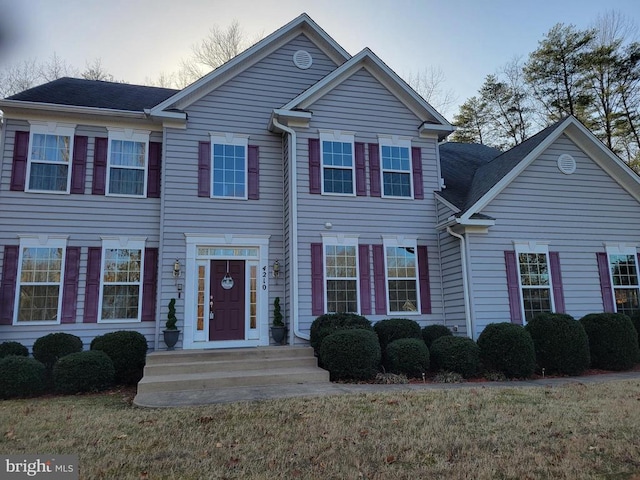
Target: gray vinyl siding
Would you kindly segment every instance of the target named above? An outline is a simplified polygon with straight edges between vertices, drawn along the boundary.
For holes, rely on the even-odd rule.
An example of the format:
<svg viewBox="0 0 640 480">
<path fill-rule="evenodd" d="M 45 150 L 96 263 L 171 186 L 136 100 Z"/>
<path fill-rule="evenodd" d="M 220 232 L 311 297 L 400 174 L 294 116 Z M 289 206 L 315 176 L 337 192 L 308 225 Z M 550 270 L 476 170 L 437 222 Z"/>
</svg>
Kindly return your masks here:
<svg viewBox="0 0 640 480">
<path fill-rule="evenodd" d="M 604 251 L 604 242 L 637 244 L 640 239 L 640 209 L 637 201 L 620 186 L 568 138 L 563 135 L 555 142 L 481 212 L 496 218 L 496 223 L 486 235 L 476 234 L 470 236 L 472 254 L 471 259 L 475 293 L 476 330 L 480 332 L 488 322 L 510 321 L 504 255 L 504 250 L 513 250 L 513 240 L 548 242 L 549 251 L 559 252 L 566 312 L 578 319 L 588 313 L 603 311 L 603 306 L 595 253 Z M 577 171 L 571 175 L 562 174 L 557 167 L 557 157 L 563 153 L 569 153 L 576 159 Z"/>
<path fill-rule="evenodd" d="M 118 323 L 83 323 L 88 247 L 102 247 L 102 236 L 146 237 L 146 247 L 159 247 L 160 200 L 156 198 L 127 198 L 91 194 L 93 175 L 93 161 L 95 138 L 109 136 L 106 128 L 78 124 L 75 134 L 89 136 L 84 194 L 53 194 L 10 191 L 15 131 L 29 131 L 29 122 L 9 120 L 5 122 L 6 134 L 3 147 L 0 185 L 0 264 L 5 245 L 19 245 L 19 235 L 68 235 L 67 246 L 81 247 L 76 323 L 44 326 L 32 325 L 0 325 L 0 341 L 12 340 L 21 342 L 30 348 L 36 339 L 48 333 L 65 332 L 79 336 L 87 347 L 95 336 L 112 331 L 125 329 L 139 331 L 146 336 L 150 348 L 154 348 L 155 326 L 154 322 Z M 162 137 L 159 132 L 152 132 L 150 141 L 162 142 Z"/>
<path fill-rule="evenodd" d="M 440 257 L 442 272 L 442 283 L 444 302 L 444 317 L 446 326 L 455 331 L 460 335 L 466 335 L 466 321 L 464 299 L 462 266 L 461 259 L 460 240 L 450 235 L 446 231 L 440 234 Z"/>
<path fill-rule="evenodd" d="M 299 209 L 298 225 L 299 275 L 299 316 L 302 331 L 308 331 L 314 318 L 311 312 L 311 267 L 310 244 L 322 242 L 321 233 L 342 234 L 359 234 L 359 244 L 383 244 L 382 235 L 407 235 L 418 236 L 418 245 L 428 246 L 432 310 L 430 315 L 410 315 L 422 324 L 442 322 L 443 317 L 440 273 L 435 226 L 435 207 L 432 192 L 438 188 L 438 180 L 436 152 L 437 144 L 435 139 L 422 139 L 418 137 L 419 119 L 365 70 L 360 70 L 308 108 L 313 112 L 309 128 L 298 130 L 298 177 L 297 182 Z M 308 138 L 318 138 L 318 129 L 355 131 L 355 142 L 378 143 L 378 134 L 396 135 L 412 137 L 412 145 L 421 147 L 425 200 L 374 198 L 369 196 L 368 149 L 365 149 L 367 186 L 367 196 L 336 196 L 309 194 Z M 367 317 L 374 322 L 389 316 L 372 314 Z M 324 228 L 326 221 L 332 224 L 331 231 Z M 372 306 L 375 300 L 372 289 Z"/>
<path fill-rule="evenodd" d="M 162 279 L 169 278 L 174 259 L 185 257 L 185 233 L 270 235 L 269 268 L 277 258 L 281 266 L 281 277 L 276 281 L 270 277 L 269 291 L 271 304 L 280 295 L 284 318 L 290 322 L 289 299 L 284 302 L 290 266 L 284 252 L 283 235 L 286 215 L 284 198 L 288 199 L 288 193 L 284 192 L 283 143 L 282 135 L 267 131 L 273 109 L 279 108 L 335 69 L 336 65 L 327 57 L 303 34 L 293 40 L 186 108 L 188 117 L 187 130 L 166 128 L 165 157 L 165 178 L 168 186 L 164 194 L 162 270 Z M 198 197 L 198 143 L 210 141 L 210 131 L 249 135 L 249 145 L 259 146 L 259 200 L 240 200 L 205 198 Z M 301 70 L 294 66 L 292 59 L 293 52 L 306 49 L 313 57 L 313 65 L 308 70 Z M 169 299 L 175 296 L 175 283 L 167 279 L 160 284 L 161 311 L 163 316 Z M 177 301 L 177 316 L 182 319 L 183 302 Z"/>
</svg>

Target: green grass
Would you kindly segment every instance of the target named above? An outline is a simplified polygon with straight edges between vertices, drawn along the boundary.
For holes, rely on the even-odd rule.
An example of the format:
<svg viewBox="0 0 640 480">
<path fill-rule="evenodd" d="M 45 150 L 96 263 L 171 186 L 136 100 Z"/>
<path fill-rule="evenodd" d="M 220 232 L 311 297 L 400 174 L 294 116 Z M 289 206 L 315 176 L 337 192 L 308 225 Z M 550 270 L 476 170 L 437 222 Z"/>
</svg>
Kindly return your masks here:
<svg viewBox="0 0 640 480">
<path fill-rule="evenodd" d="M 580 384 L 553 388 L 475 388 L 293 399 L 169 409 L 143 409 L 132 406 L 129 392 L 7 401 L 0 402 L 0 454 L 80 454 L 80 479 L 259 479 L 286 478 L 325 479 L 360 479 L 475 478 L 482 479 L 571 478 L 627 479 L 640 477 L 640 381 L 634 380 L 584 386 Z"/>
</svg>

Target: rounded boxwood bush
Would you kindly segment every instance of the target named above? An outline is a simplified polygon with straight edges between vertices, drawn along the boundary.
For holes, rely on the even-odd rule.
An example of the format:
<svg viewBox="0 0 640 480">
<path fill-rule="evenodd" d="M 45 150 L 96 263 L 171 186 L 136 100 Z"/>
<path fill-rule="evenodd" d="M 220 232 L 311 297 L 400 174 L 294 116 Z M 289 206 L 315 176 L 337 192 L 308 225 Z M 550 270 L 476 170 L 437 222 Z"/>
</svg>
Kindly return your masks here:
<svg viewBox="0 0 640 480">
<path fill-rule="evenodd" d="M 416 321 L 404 318 L 394 318 L 378 321 L 373 327 L 378 336 L 382 352 L 386 352 L 386 347 L 392 342 L 399 339 L 410 338 L 422 339 L 422 333 L 420 327 Z"/>
<path fill-rule="evenodd" d="M 313 321 L 310 330 L 310 344 L 318 355 L 321 344 L 325 337 L 334 333 L 339 330 L 350 329 L 361 329 L 372 330 L 371 322 L 361 315 L 350 313 L 335 313 L 331 314 L 325 314 L 318 317 Z"/>
<path fill-rule="evenodd" d="M 536 366 L 534 345 L 531 336 L 522 326 L 509 323 L 494 323 L 486 326 L 478 338 L 481 360 L 486 369 L 502 372 L 506 377 L 529 377 L 534 371 Z"/>
<path fill-rule="evenodd" d="M 640 355 L 637 333 L 629 317 L 623 314 L 615 313 L 593 313 L 585 316 L 580 319 L 588 337 L 591 357 L 591 366 L 595 368 L 620 371 L 632 368 Z"/>
<path fill-rule="evenodd" d="M 432 366 L 437 369 L 458 373 L 467 378 L 474 376 L 479 372 L 480 364 L 480 348 L 472 339 L 465 337 L 459 337 L 444 335 L 434 340 L 431 346 L 430 351 Z"/>
<path fill-rule="evenodd" d="M 630 316 L 630 318 L 638 335 L 639 346 L 640 344 L 640 311 L 636 311 L 633 315 Z M 640 354 L 636 362 L 640 362 Z"/>
<path fill-rule="evenodd" d="M 88 392 L 95 392 L 104 390 L 113 384 L 115 372 L 114 366 L 112 361 L 106 353 L 97 350 L 73 353 L 62 358 L 55 364 L 53 371 L 53 382 L 55 390 L 60 393 L 69 394 Z"/>
<path fill-rule="evenodd" d="M 28 350 L 25 346 L 18 342 L 12 341 L 4 342 L 0 345 L 0 359 L 10 355 L 24 356 L 28 356 L 29 354 Z"/>
<path fill-rule="evenodd" d="M 40 395 L 45 389 L 45 366 L 36 359 L 29 357 L 14 355 L 10 355 L 0 359 L 0 398 L 5 399 Z"/>
<path fill-rule="evenodd" d="M 419 377 L 429 369 L 430 359 L 429 351 L 422 339 L 412 338 L 403 338 L 393 341 L 387 345 L 385 353 L 385 365 L 388 371 L 398 374 L 404 374 L 410 377 Z"/>
<path fill-rule="evenodd" d="M 546 373 L 557 373 L 569 375 L 578 375 L 588 368 L 590 363 L 589 341 L 584 327 L 570 315 L 555 313 L 542 313 L 537 315 L 526 324 L 525 329 L 531 335 L 534 345 L 537 366 L 539 370 L 545 369 Z"/>
<path fill-rule="evenodd" d="M 111 359 L 115 369 L 115 382 L 124 385 L 135 385 L 142 377 L 145 364 L 148 347 L 146 339 L 141 333 L 134 331 L 116 331 L 96 337 L 91 342 L 90 349 L 104 351 Z"/>
<path fill-rule="evenodd" d="M 430 348 L 434 340 L 443 336 L 453 336 L 451 330 L 445 326 L 440 324 L 434 324 L 422 328 L 422 337 L 427 347 Z"/>
<path fill-rule="evenodd" d="M 381 356 L 381 352 L 377 336 L 373 331 L 362 329 L 350 329 L 338 331 L 325 337 L 320 346 L 319 355 L 322 364 L 330 373 L 331 380 L 368 380 L 376 376 Z"/>
<path fill-rule="evenodd" d="M 77 336 L 66 333 L 60 332 L 58 333 L 52 333 L 39 338 L 35 342 L 33 346 L 33 357 L 44 364 L 48 371 L 52 369 L 55 363 L 61 358 L 72 353 L 80 352 L 83 348 L 82 340 Z"/>
</svg>

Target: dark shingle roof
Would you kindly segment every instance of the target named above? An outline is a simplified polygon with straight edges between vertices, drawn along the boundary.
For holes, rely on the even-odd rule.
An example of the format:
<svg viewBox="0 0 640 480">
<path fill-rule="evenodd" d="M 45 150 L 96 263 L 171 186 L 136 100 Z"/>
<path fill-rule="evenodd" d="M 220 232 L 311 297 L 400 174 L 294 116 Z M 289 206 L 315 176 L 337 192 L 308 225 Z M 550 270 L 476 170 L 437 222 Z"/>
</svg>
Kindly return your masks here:
<svg viewBox="0 0 640 480">
<path fill-rule="evenodd" d="M 146 108 L 150 108 L 157 105 L 178 92 L 178 90 L 163 88 L 93 80 L 88 80 L 65 77 L 21 92 L 8 98 L 10 100 L 14 100 L 64 105 L 101 108 L 130 111 L 142 111 Z"/>
</svg>

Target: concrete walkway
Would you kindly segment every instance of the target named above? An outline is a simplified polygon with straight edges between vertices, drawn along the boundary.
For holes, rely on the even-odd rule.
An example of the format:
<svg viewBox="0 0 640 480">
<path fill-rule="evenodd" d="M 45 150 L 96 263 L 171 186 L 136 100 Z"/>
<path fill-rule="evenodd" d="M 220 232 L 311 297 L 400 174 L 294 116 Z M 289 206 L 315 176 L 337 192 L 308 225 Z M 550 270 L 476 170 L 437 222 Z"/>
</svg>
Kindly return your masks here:
<svg viewBox="0 0 640 480">
<path fill-rule="evenodd" d="M 640 371 L 629 371 L 577 377 L 550 378 L 530 380 L 495 382 L 469 382 L 453 384 L 437 383 L 384 385 L 374 384 L 346 384 L 342 383 L 314 384 L 299 384 L 227 388 L 222 388 L 215 391 L 175 391 L 158 394 L 145 398 L 144 394 L 139 394 L 136 398 L 137 406 L 154 408 L 190 406 L 247 401 L 255 401 L 284 398 L 389 392 L 459 389 L 507 388 L 530 387 L 555 387 L 572 384 L 592 384 L 623 380 L 640 380 Z"/>
</svg>

